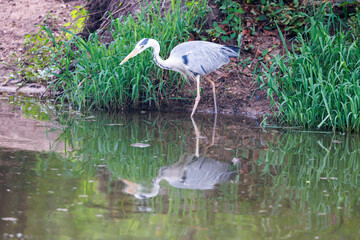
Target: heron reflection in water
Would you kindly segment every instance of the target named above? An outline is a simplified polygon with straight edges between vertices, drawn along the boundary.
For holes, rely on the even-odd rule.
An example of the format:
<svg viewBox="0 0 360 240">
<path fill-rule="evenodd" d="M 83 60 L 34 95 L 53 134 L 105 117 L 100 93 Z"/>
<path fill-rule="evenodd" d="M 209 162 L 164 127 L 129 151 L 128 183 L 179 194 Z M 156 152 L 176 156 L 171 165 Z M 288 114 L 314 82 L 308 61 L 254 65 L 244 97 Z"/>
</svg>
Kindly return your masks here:
<svg viewBox="0 0 360 240">
<path fill-rule="evenodd" d="M 158 175 L 153 180 L 153 188 L 148 188 L 136 183 L 131 182 L 125 179 L 121 179 L 126 185 L 124 192 L 132 195 L 139 199 L 145 199 L 154 197 L 159 193 L 160 189 L 159 183 L 163 180 L 167 181 L 172 186 L 177 188 L 186 189 L 211 190 L 218 184 L 224 183 L 232 179 L 236 176 L 236 171 L 229 170 L 230 164 L 228 163 L 220 162 L 206 156 L 199 156 L 199 146 L 200 132 L 194 120 L 191 119 L 194 127 L 196 138 L 196 145 L 195 154 L 183 154 L 176 163 L 163 167 L 158 171 Z M 211 143 L 205 150 L 214 144 L 215 137 L 216 115 L 215 117 Z"/>
</svg>

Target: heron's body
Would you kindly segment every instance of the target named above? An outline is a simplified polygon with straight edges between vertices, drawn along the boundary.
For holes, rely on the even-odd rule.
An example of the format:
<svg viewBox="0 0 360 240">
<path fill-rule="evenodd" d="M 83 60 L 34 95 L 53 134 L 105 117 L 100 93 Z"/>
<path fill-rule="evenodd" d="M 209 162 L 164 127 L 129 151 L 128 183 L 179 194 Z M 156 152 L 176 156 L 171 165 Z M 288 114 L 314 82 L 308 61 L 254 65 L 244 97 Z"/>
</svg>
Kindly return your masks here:
<svg viewBox="0 0 360 240">
<path fill-rule="evenodd" d="M 173 48 L 168 59 L 164 60 L 160 58 L 160 44 L 154 39 L 145 38 L 138 42 L 133 51 L 123 60 L 121 64 L 140 53 L 149 47 L 153 47 L 153 57 L 156 64 L 160 67 L 164 69 L 176 71 L 184 75 L 189 77 L 197 82 L 197 95 L 191 116 L 194 114 L 200 99 L 200 76 L 202 76 L 213 71 L 230 62 L 230 57 L 238 57 L 239 48 L 231 46 L 226 46 L 210 42 L 202 41 L 194 41 L 182 43 Z M 209 79 L 207 79 L 212 85 L 214 97 L 214 101 L 215 113 L 217 113 L 215 88 L 215 84 Z"/>
<path fill-rule="evenodd" d="M 185 154 L 180 157 L 179 161 L 171 165 L 163 167 L 158 171 L 158 175 L 153 180 L 153 187 L 149 188 L 139 184 L 131 182 L 125 179 L 121 179 L 126 185 L 123 191 L 134 196 L 139 199 L 148 199 L 157 196 L 160 190 L 160 186 L 159 184 L 163 179 L 175 188 L 186 189 L 210 190 L 215 188 L 216 185 L 227 182 L 236 176 L 237 172 L 229 169 L 230 165 L 229 163 L 220 162 L 211 158 L 204 156 L 197 157 L 191 154 Z"/>
</svg>

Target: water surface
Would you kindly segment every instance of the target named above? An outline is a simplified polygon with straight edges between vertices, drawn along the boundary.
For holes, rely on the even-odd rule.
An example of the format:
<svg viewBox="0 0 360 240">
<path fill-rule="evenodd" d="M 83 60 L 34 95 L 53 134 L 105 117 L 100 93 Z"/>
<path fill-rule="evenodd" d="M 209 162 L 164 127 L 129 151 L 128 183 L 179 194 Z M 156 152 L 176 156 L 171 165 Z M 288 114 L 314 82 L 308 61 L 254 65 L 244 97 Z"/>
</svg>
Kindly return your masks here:
<svg viewBox="0 0 360 240">
<path fill-rule="evenodd" d="M 0 121 L 4 123 L 0 131 L 0 221 L 0 238 L 5 239 L 360 239 L 360 177 L 360 140 L 358 135 L 350 135 L 262 129 L 256 120 L 244 117 L 215 116 L 198 114 L 192 122 L 187 114 L 170 114 L 146 113 L 113 115 L 109 114 L 98 114 L 86 116 L 72 116 L 68 119 L 57 116 L 57 122 L 53 121 L 52 109 L 45 108 L 39 103 L 26 101 L 20 104 L 13 101 L 11 105 L 0 103 Z"/>
</svg>

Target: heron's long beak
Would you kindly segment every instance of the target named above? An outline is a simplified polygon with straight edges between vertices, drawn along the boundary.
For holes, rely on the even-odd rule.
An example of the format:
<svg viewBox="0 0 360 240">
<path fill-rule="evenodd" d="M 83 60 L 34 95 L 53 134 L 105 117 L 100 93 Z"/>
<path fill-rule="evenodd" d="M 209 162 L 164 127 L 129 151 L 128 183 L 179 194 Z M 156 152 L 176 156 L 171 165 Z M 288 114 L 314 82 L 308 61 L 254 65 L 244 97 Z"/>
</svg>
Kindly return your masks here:
<svg viewBox="0 0 360 240">
<path fill-rule="evenodd" d="M 123 64 L 131 58 L 137 55 L 138 54 L 138 50 L 136 49 L 134 49 L 131 53 L 126 56 L 120 64 L 121 66 Z"/>
<path fill-rule="evenodd" d="M 123 179 L 120 180 L 123 181 L 126 185 L 126 186 L 123 191 L 126 193 L 134 195 L 135 194 L 138 192 L 138 187 L 139 185 L 130 181 Z"/>
</svg>

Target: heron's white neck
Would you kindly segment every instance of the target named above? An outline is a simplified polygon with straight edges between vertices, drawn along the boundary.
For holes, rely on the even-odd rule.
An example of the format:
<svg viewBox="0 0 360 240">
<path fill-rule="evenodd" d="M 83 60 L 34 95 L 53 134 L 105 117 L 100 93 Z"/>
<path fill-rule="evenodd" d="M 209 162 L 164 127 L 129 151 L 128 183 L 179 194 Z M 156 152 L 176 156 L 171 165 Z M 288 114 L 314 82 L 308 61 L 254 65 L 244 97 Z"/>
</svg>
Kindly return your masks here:
<svg viewBox="0 0 360 240">
<path fill-rule="evenodd" d="M 148 45 L 153 48 L 153 57 L 156 64 L 161 68 L 168 70 L 172 70 L 172 65 L 170 61 L 168 60 L 164 60 L 160 57 L 159 52 L 160 54 L 160 46 L 157 40 L 153 39 L 149 39 Z"/>
<path fill-rule="evenodd" d="M 158 182 L 155 182 L 149 192 L 144 190 L 149 190 L 147 189 L 142 189 L 145 191 L 139 191 L 138 193 L 134 194 L 135 197 L 141 199 L 146 198 L 146 199 L 154 197 L 158 195 L 160 188 L 160 184 L 159 186 Z"/>
</svg>

